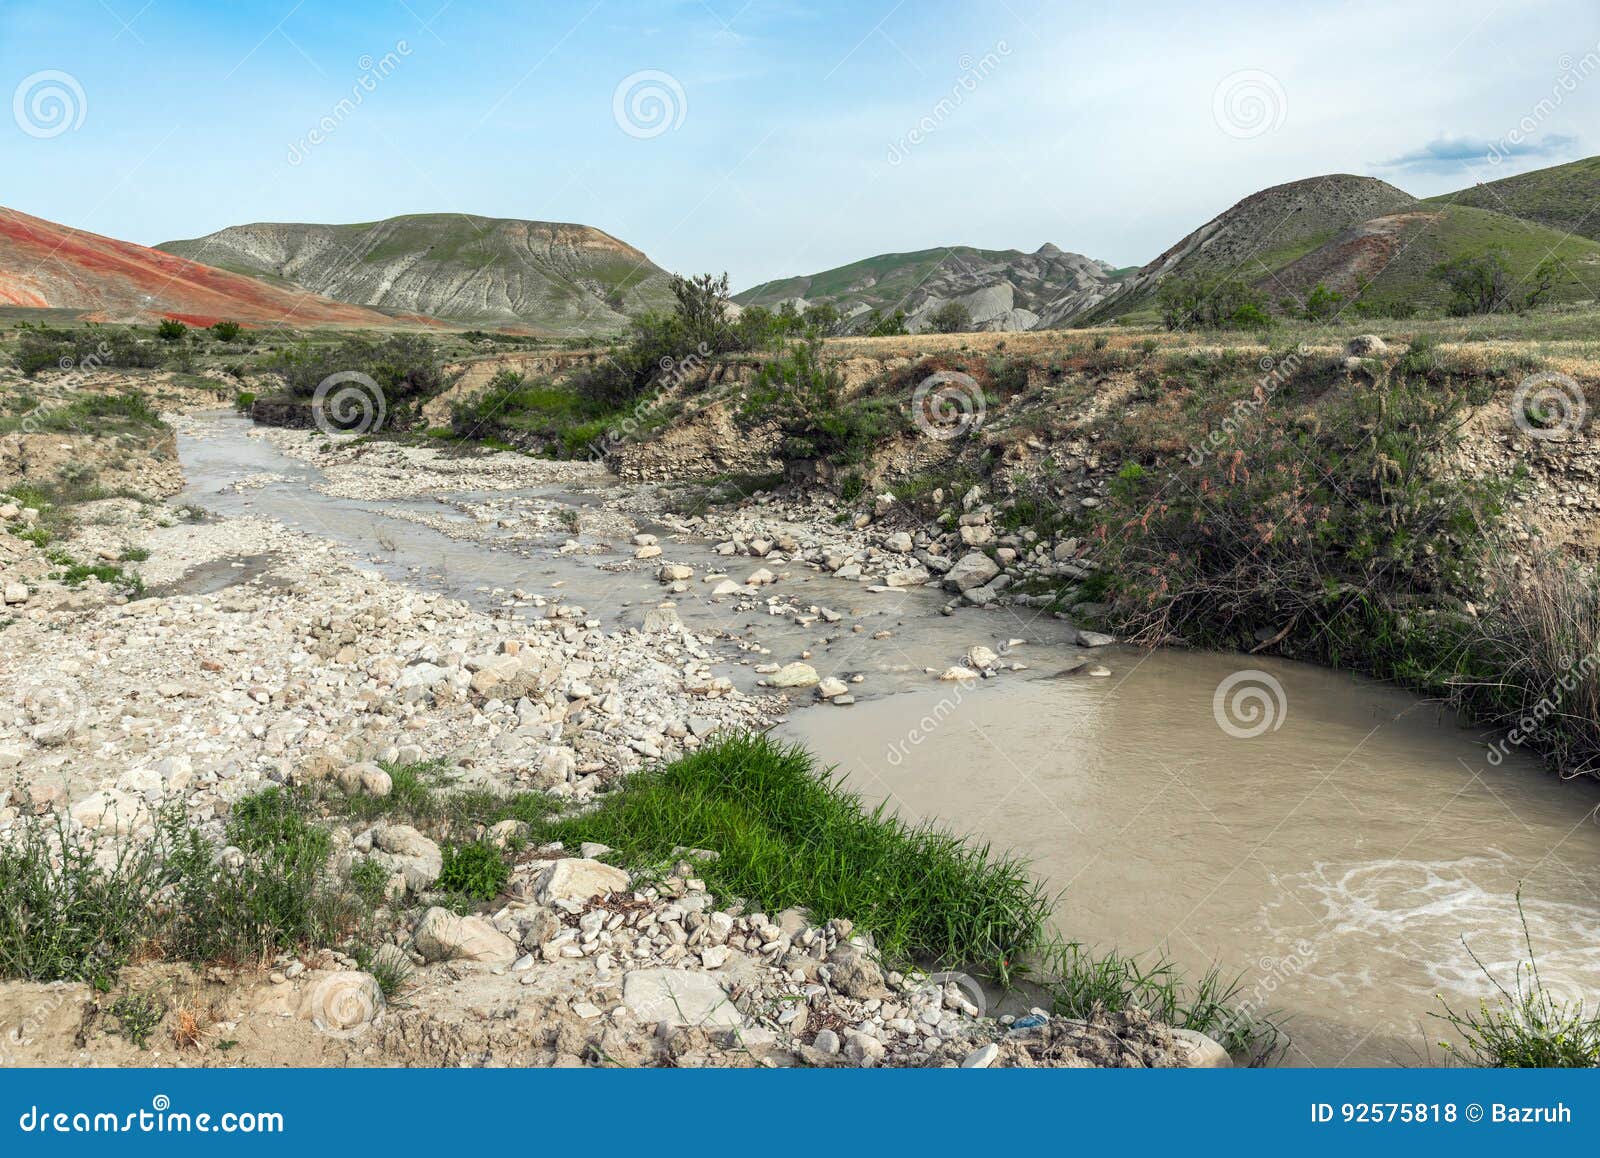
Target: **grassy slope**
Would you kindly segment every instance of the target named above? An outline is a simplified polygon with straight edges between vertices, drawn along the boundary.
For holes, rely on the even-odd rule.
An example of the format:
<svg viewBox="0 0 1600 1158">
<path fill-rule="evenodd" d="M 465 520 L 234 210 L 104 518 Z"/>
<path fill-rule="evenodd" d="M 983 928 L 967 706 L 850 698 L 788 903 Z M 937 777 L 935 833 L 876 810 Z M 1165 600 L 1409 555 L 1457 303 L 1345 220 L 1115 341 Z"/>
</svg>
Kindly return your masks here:
<svg viewBox="0 0 1600 1158">
<path fill-rule="evenodd" d="M 771 306 L 782 300 L 800 296 L 813 300 L 834 298 L 850 291 L 852 287 L 869 278 L 876 280 L 868 290 L 854 292 L 851 296 L 878 306 L 895 306 L 927 279 L 940 262 L 950 256 L 966 257 L 985 262 L 999 262 L 1024 256 L 1020 251 L 993 251 L 964 246 L 957 246 L 904 253 L 883 254 L 819 273 L 767 282 L 737 294 L 733 299 L 741 305 L 757 304 Z"/>
<path fill-rule="evenodd" d="M 1600 156 L 1501 179 L 1430 199 L 1431 204 L 1455 204 L 1496 211 L 1600 242 Z"/>
<path fill-rule="evenodd" d="M 1552 299 L 1559 302 L 1600 299 L 1600 243 L 1483 209 L 1456 205 L 1440 207 L 1439 217 L 1408 231 L 1401 249 L 1373 284 L 1373 293 L 1385 300 L 1409 300 L 1424 308 L 1440 306 L 1446 297 L 1443 285 L 1429 275 L 1438 262 L 1495 249 L 1507 252 L 1514 277 L 1524 279 L 1547 257 L 1554 257 L 1561 267 Z"/>
</svg>

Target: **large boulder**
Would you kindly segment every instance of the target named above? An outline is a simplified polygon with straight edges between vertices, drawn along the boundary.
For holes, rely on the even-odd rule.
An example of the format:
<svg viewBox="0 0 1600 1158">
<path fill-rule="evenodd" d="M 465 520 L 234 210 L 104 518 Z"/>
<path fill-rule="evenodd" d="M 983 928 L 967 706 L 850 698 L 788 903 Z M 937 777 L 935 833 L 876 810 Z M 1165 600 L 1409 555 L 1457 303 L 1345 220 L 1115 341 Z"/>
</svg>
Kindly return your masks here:
<svg viewBox="0 0 1600 1158">
<path fill-rule="evenodd" d="M 459 915 L 443 908 L 435 907 L 429 909 L 419 922 L 414 937 L 415 948 L 429 962 L 465 960 L 508 966 L 517 959 L 517 944 L 480 917 Z"/>
<path fill-rule="evenodd" d="M 442 852 L 437 844 L 413 827 L 406 825 L 387 825 L 374 834 L 374 850 L 369 856 L 392 873 L 403 874 L 408 889 L 414 892 L 422 892 L 432 886 L 442 871 Z"/>
<path fill-rule="evenodd" d="M 566 858 L 552 862 L 534 881 L 534 895 L 541 904 L 563 901 L 582 903 L 594 897 L 630 890 L 632 878 L 626 871 L 596 860 L 581 858 Z"/>
<path fill-rule="evenodd" d="M 979 552 L 970 552 L 958 560 L 950 569 L 945 578 L 946 585 L 964 593 L 972 589 L 986 585 L 999 574 L 1000 568 L 994 560 Z"/>
<path fill-rule="evenodd" d="M 833 987 L 847 996 L 862 1000 L 887 996 L 884 976 L 879 964 L 858 946 L 846 944 L 838 947 L 828 958 L 831 969 L 830 982 Z"/>
</svg>

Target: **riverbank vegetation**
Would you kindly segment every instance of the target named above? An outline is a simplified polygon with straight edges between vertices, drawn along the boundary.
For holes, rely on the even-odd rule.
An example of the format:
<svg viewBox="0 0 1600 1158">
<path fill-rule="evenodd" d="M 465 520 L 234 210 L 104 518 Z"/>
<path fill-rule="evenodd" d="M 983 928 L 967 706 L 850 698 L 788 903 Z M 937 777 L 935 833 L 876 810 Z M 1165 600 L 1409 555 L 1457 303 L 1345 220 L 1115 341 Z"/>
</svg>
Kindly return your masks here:
<svg viewBox="0 0 1600 1158">
<path fill-rule="evenodd" d="M 672 763 L 636 774 L 592 808 L 572 812 L 544 794 L 454 790 L 442 765 L 390 767 L 394 790 L 384 799 L 346 795 L 334 788 L 270 788 L 235 802 L 220 840 L 207 840 L 175 813 L 161 816 L 145 840 L 83 842 L 47 818 L 25 822 L 0 849 L 0 977 L 41 981 L 81 980 L 109 990 L 129 961 L 149 958 L 243 965 L 265 962 L 280 952 L 330 947 L 368 957 L 397 923 L 381 884 L 340 854 L 332 829 L 378 818 L 414 823 L 445 845 L 444 871 L 426 900 L 469 913 L 496 905 L 512 857 L 551 841 L 606 843 L 613 859 L 645 882 L 668 875 L 687 850 L 708 850 L 692 863 L 716 896 L 767 912 L 802 907 L 814 923 L 841 916 L 871 936 L 887 967 L 970 970 L 1000 985 L 1026 981 L 1061 1016 L 1138 1008 L 1166 1021 L 1212 1034 L 1234 1051 L 1263 1058 L 1278 1041 L 1274 1024 L 1232 1007 L 1238 989 L 1213 973 L 1190 985 L 1169 963 L 1093 952 L 1047 932 L 1052 901 L 1020 860 L 934 826 L 910 823 L 880 808 L 868 809 L 800 749 L 759 736 L 734 735 Z M 479 835 L 504 819 L 519 821 L 519 835 L 497 846 Z"/>
</svg>

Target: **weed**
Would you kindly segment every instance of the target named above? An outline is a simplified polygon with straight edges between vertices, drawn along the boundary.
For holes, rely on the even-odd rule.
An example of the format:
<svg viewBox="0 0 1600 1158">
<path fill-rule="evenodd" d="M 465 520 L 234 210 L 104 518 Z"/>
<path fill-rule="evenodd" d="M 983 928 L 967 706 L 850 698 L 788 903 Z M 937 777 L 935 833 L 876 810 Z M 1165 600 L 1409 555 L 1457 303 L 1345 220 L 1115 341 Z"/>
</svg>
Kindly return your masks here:
<svg viewBox="0 0 1600 1158">
<path fill-rule="evenodd" d="M 1528 956 L 1527 962 L 1519 962 L 1510 988 L 1492 974 L 1468 945 L 1469 954 L 1497 991 L 1496 1002 L 1481 1001 L 1476 1011 L 1458 1012 L 1440 997 L 1443 1012 L 1431 1014 L 1452 1026 L 1462 1039 L 1463 1047 L 1441 1041 L 1441 1048 L 1452 1055 L 1463 1055 L 1471 1064 L 1495 1068 L 1592 1068 L 1600 1064 L 1600 1011 L 1588 1012 L 1582 1000 L 1563 1000 L 1543 985 L 1519 890 L 1517 905 Z"/>
<path fill-rule="evenodd" d="M 436 885 L 442 890 L 480 901 L 494 900 L 509 880 L 510 868 L 502 852 L 487 841 L 476 841 L 471 843 L 446 846 L 443 852 L 443 867 Z"/>
<path fill-rule="evenodd" d="M 130 993 L 122 996 L 111 1004 L 108 1013 L 119 1022 L 115 1031 L 140 1050 L 148 1049 L 149 1039 L 166 1014 L 165 1008 L 154 995 Z"/>
</svg>

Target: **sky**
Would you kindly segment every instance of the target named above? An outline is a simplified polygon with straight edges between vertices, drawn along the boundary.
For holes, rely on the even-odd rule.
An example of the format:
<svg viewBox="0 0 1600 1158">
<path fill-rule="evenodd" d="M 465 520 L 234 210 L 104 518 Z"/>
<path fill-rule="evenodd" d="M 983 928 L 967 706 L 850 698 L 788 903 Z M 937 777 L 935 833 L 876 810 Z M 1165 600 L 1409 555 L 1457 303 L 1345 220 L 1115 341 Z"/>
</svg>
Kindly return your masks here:
<svg viewBox="0 0 1600 1158">
<path fill-rule="evenodd" d="M 607 230 L 676 272 L 729 271 L 735 288 L 887 253 L 954 245 L 1032 250 L 1047 242 L 1122 266 L 1142 264 L 1242 197 L 1269 185 L 1335 171 L 1375 175 L 1423 196 L 1600 152 L 1600 5 L 1593 0 L 1352 0 L 1340 3 L 1085 3 L 1036 0 L 657 0 L 486 0 L 0 0 L 0 99 L 11 95 L 11 117 L 0 114 L 0 205 L 145 245 L 253 221 L 361 222 L 409 212 L 450 212 L 576 222 Z"/>
</svg>

